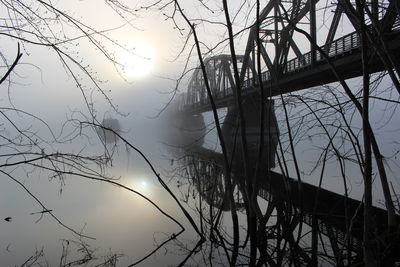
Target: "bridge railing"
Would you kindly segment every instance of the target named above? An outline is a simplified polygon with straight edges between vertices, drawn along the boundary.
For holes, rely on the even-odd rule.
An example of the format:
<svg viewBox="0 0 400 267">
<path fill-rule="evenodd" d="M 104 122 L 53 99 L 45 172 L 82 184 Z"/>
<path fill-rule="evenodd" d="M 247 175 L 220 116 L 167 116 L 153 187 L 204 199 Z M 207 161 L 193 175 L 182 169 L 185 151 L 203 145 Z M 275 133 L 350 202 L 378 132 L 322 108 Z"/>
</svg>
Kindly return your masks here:
<svg viewBox="0 0 400 267">
<path fill-rule="evenodd" d="M 340 38 L 333 41 L 333 42 L 323 46 L 321 46 L 321 50 L 323 50 L 329 58 L 333 58 L 337 56 L 340 56 L 344 54 L 352 51 L 360 47 L 360 37 L 357 32 L 353 32 Z M 291 73 L 296 72 L 305 68 L 312 66 L 311 61 L 311 51 L 301 56 L 293 59 L 287 62 L 283 73 Z M 325 59 L 319 51 L 316 51 L 316 61 L 319 62 L 325 61 Z"/>
</svg>

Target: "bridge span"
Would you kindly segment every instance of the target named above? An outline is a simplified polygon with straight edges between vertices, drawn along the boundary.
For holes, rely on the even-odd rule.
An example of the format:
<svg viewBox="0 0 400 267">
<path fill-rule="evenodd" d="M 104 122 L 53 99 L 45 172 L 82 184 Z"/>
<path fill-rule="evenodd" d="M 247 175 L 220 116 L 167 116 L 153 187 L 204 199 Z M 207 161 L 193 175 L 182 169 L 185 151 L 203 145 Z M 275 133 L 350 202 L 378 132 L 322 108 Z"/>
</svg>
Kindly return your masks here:
<svg viewBox="0 0 400 267">
<path fill-rule="evenodd" d="M 333 73 L 333 68 L 341 79 L 355 78 L 362 75 L 362 42 L 359 29 L 355 26 L 355 31 L 334 40 L 338 21 L 345 11 L 338 4 L 325 44 L 318 47 L 316 33 L 309 33 L 311 51 L 302 54 L 293 37 L 296 26 L 287 24 L 279 28 L 270 29 L 253 27 L 250 32 L 245 55 L 236 55 L 240 76 L 239 84 L 234 76 L 231 56 L 226 54 L 208 57 L 204 61 L 206 75 L 212 96 L 217 108 L 232 106 L 235 101 L 234 96 L 238 87 L 243 97 L 253 95 L 259 98 L 261 87 L 265 97 L 269 97 L 314 87 L 338 81 L 338 77 Z M 400 65 L 400 21 L 398 10 L 391 13 L 388 6 L 388 10 L 377 24 L 381 26 L 378 40 L 368 40 L 377 46 L 370 48 L 368 63 L 370 73 L 395 69 L 399 73 Z M 190 80 L 187 92 L 180 96 L 180 109 L 186 113 L 197 114 L 211 110 L 210 100 L 207 92 L 203 70 L 199 66 L 194 72 Z M 263 71 L 259 75 L 256 66 L 256 49 L 260 50 Z M 268 34 L 273 39 L 274 53 L 267 52 L 268 43 L 272 41 L 264 40 Z M 261 16 L 267 21 L 269 12 L 273 9 L 268 3 Z M 300 22 L 307 12 L 309 7 L 305 5 L 296 20 Z M 382 54 L 380 42 L 384 42 L 385 53 L 391 55 L 391 60 L 386 59 Z M 256 34 L 263 35 L 260 47 L 256 46 Z M 310 22 L 310 32 L 315 28 L 315 23 Z M 373 25 L 366 27 L 374 35 Z M 289 50 L 294 54 L 295 58 L 289 59 Z M 258 76 L 261 76 L 262 84 L 261 86 Z M 261 22 L 269 25 L 273 22 Z"/>
<path fill-rule="evenodd" d="M 378 233 L 375 247 L 385 247 L 386 251 L 378 256 L 380 260 L 394 263 L 399 261 L 398 249 L 399 229 L 397 224 L 397 235 L 390 236 L 393 227 L 400 218 L 394 211 L 389 190 L 385 194 L 387 210 L 378 208 L 366 209 L 364 215 L 362 203 L 327 190 L 292 179 L 271 171 L 275 164 L 275 158 L 280 134 L 274 112 L 274 96 L 276 96 L 378 72 L 386 71 L 400 94 L 400 12 L 398 1 L 392 0 L 379 7 L 376 0 L 367 1 L 371 8 L 367 7 L 360 11 L 353 1 L 338 0 L 333 9 L 334 13 L 324 43 L 320 44 L 317 31 L 316 8 L 318 0 L 293 1 L 279 0 L 270 0 L 260 14 L 259 23 L 251 26 L 244 54 L 233 56 L 224 54 L 212 56 L 203 60 L 201 66 L 194 70 L 186 93 L 180 95 L 178 102 L 178 112 L 190 125 L 190 129 L 204 128 L 202 113 L 213 110 L 212 101 L 216 108 L 227 107 L 227 114 L 221 128 L 221 134 L 226 144 L 226 170 L 221 170 L 222 158 L 220 154 L 197 147 L 200 157 L 190 159 L 192 176 L 200 175 L 211 182 L 224 175 L 232 175 L 238 185 L 244 184 L 249 192 L 257 190 L 258 196 L 274 203 L 277 212 L 283 211 L 281 207 L 287 205 L 303 214 L 302 220 L 312 228 L 313 234 L 320 232 L 335 240 L 332 244 L 333 251 L 338 248 L 335 244 L 339 243 L 360 255 L 367 246 L 361 244 L 367 233 L 370 239 L 373 233 Z M 256 162 L 261 162 L 261 175 L 256 177 L 257 189 L 245 178 L 242 167 L 253 168 Z M 366 179 L 363 148 L 353 147 L 354 158 L 343 159 L 356 162 L 360 167 L 362 177 Z M 338 26 L 344 17 L 354 31 L 343 36 L 336 36 Z M 388 187 L 385 175 L 379 173 L 383 190 Z M 364 228 L 370 211 L 376 217 L 366 224 L 373 230 Z M 331 135 L 326 130 L 326 136 L 330 142 L 326 150 L 334 146 Z M 294 35 L 300 33 L 307 37 L 297 41 Z M 375 151 L 374 155 L 378 166 L 381 154 Z M 341 161 L 344 155 L 335 155 L 333 160 Z M 266 158 L 257 158 L 257 151 L 268 151 L 260 154 Z M 294 161 L 294 151 L 292 147 L 289 158 Z M 342 251 L 334 251 L 340 261 Z M 308 31 L 299 25 L 309 24 Z M 309 48 L 306 52 L 300 51 L 305 45 Z M 353 131 L 351 126 L 347 125 L 345 130 Z M 362 256 L 354 262 L 362 263 Z M 253 164 L 242 164 L 247 159 Z M 359 135 L 350 137 L 359 141 Z M 302 193 L 298 188 L 302 183 Z M 288 15 L 288 9 L 294 14 Z M 369 17 L 361 21 L 360 17 Z M 351 265 L 350 259 L 346 264 Z"/>
</svg>

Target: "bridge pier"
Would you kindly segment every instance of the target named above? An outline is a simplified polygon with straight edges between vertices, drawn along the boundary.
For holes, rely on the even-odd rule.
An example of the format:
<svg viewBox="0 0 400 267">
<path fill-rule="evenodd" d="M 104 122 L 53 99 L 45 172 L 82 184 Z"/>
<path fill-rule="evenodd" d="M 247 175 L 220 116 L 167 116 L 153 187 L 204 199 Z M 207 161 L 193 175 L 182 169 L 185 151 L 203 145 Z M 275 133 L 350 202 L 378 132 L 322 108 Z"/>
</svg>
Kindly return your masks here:
<svg viewBox="0 0 400 267">
<path fill-rule="evenodd" d="M 245 127 L 247 146 L 251 168 L 255 168 L 258 157 L 259 146 L 260 142 L 261 116 L 261 104 L 259 98 L 250 96 L 245 98 L 243 105 L 243 110 L 246 127 Z M 228 107 L 228 111 L 222 127 L 222 130 L 226 145 L 229 158 L 233 158 L 233 163 L 234 167 L 242 168 L 242 156 L 241 133 L 239 123 L 239 113 L 236 106 L 232 105 Z M 264 124 L 263 122 L 264 132 L 264 139 L 262 163 L 263 163 L 261 167 L 265 170 L 275 167 L 275 156 L 278 140 L 279 131 L 274 111 L 274 100 L 267 100 L 265 103 Z"/>
</svg>

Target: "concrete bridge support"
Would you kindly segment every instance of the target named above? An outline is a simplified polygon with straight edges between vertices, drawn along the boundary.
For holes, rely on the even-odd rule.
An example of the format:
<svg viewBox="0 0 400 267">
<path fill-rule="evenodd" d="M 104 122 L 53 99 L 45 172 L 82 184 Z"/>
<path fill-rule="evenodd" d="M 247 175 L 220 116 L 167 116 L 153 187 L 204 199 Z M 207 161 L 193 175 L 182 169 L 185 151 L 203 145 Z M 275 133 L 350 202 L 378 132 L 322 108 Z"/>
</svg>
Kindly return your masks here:
<svg viewBox="0 0 400 267">
<path fill-rule="evenodd" d="M 261 105 L 259 97 L 248 96 L 244 101 L 244 116 L 246 124 L 246 129 L 247 150 L 248 150 L 251 168 L 255 168 L 258 157 L 259 146 L 260 142 L 261 116 Z M 264 141 L 262 163 L 263 161 L 262 168 L 267 170 L 275 167 L 275 156 L 278 140 L 279 132 L 274 111 L 274 100 L 269 100 L 264 102 L 265 106 L 264 121 L 263 125 L 264 129 Z M 239 126 L 239 114 L 236 106 L 229 106 L 227 114 L 222 127 L 223 134 L 227 146 L 227 150 L 230 158 L 233 157 L 233 163 L 234 167 L 241 167 L 242 156 L 241 133 Z"/>
</svg>

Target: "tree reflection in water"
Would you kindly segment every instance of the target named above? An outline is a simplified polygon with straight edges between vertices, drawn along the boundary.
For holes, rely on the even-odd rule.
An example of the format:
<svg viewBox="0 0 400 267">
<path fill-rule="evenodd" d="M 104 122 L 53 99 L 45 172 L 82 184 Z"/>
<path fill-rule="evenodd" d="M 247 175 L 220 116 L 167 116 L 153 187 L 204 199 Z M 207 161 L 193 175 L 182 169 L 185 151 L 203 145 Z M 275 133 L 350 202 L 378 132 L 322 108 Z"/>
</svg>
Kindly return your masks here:
<svg viewBox="0 0 400 267">
<path fill-rule="evenodd" d="M 240 233 L 240 244 L 237 265 L 248 264 L 250 257 L 249 238 L 251 229 L 247 227 L 247 214 L 253 210 L 257 211 L 257 261 L 259 265 L 276 266 L 315 266 L 319 265 L 336 266 L 344 266 L 357 264 L 362 262 L 362 221 L 363 208 L 359 201 L 349 199 L 345 200 L 341 195 L 304 183 L 303 188 L 302 205 L 299 201 L 298 181 L 268 170 L 263 178 L 257 185 L 257 201 L 252 202 L 253 207 L 249 207 L 249 198 L 243 183 L 243 170 L 233 167 L 231 175 L 236 209 L 239 213 Z M 189 182 L 189 190 L 185 191 L 186 197 L 196 199 L 195 209 L 200 221 L 201 229 L 207 241 L 202 246 L 203 264 L 211 265 L 220 263 L 229 264 L 233 248 L 233 237 L 230 229 L 229 214 L 231 207 L 227 195 L 227 189 L 224 183 L 223 155 L 200 146 L 192 147 L 182 151 L 179 162 L 181 179 Z M 377 217 L 377 229 L 384 229 L 386 211 L 376 208 L 374 211 Z M 353 215 L 350 230 L 346 229 L 345 212 Z M 343 207 L 347 204 L 347 212 Z"/>
<path fill-rule="evenodd" d="M 226 155 L 203 147 L 204 137 L 206 130 L 202 115 L 192 115 L 171 111 L 169 121 L 175 121 L 180 127 L 168 132 L 174 138 L 166 138 L 174 158 L 179 159 L 179 175 L 190 187 L 183 190 L 185 200 L 194 199 L 194 211 L 197 217 L 200 231 L 200 240 L 193 250 L 189 250 L 188 255 L 201 255 L 199 264 L 211 266 L 215 264 L 231 265 L 284 266 L 346 266 L 363 264 L 363 203 L 347 197 L 301 181 L 270 170 L 276 165 L 283 171 L 284 160 L 275 154 L 278 143 L 279 132 L 274 112 L 274 102 L 267 102 L 265 111 L 266 125 L 264 131 L 264 145 L 259 145 L 259 127 L 261 119 L 257 105 L 247 105 L 244 111 L 246 126 L 247 149 L 249 164 L 244 164 L 244 155 L 240 140 L 241 134 L 238 130 L 237 112 L 230 106 L 221 128 L 226 147 Z M 382 263 L 391 265 L 398 260 L 395 237 L 387 235 L 387 214 L 385 210 L 372 207 L 375 217 L 376 247 L 381 249 L 378 253 Z M 182 245 L 183 251 L 188 251 L 187 247 Z M 260 146 L 264 151 L 260 154 Z"/>
</svg>

